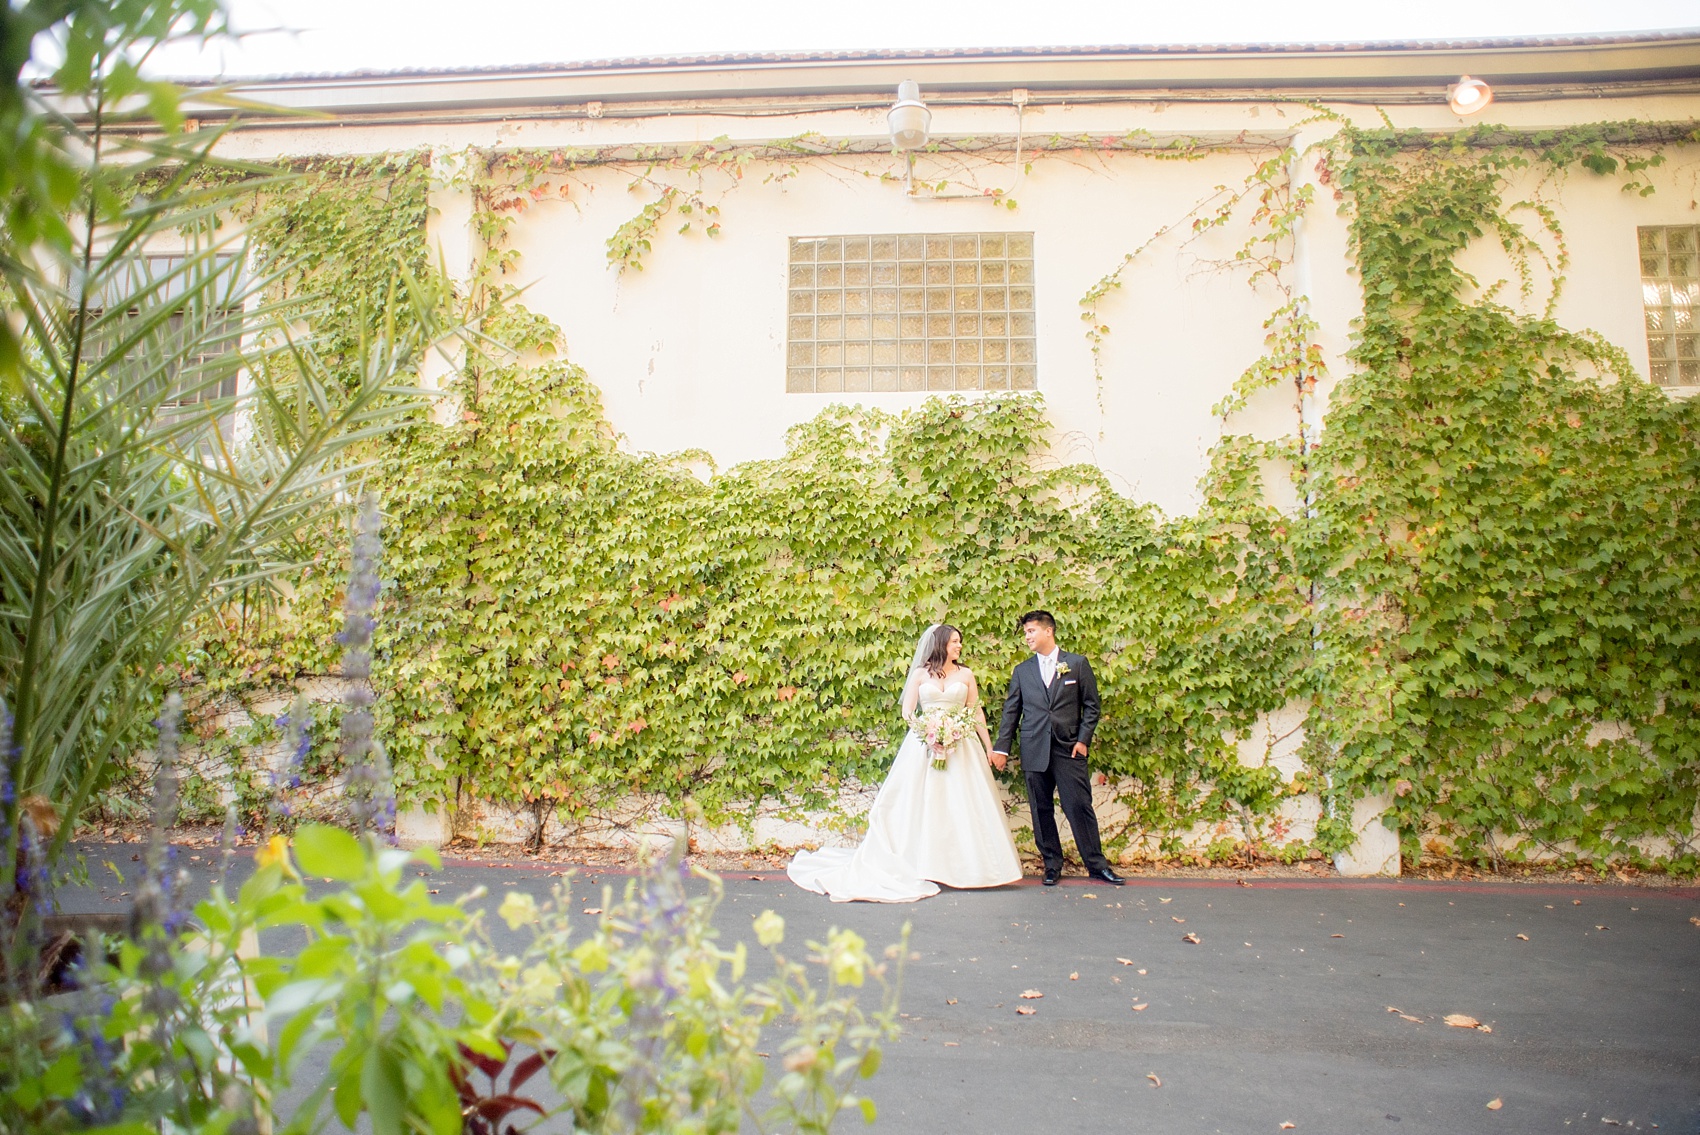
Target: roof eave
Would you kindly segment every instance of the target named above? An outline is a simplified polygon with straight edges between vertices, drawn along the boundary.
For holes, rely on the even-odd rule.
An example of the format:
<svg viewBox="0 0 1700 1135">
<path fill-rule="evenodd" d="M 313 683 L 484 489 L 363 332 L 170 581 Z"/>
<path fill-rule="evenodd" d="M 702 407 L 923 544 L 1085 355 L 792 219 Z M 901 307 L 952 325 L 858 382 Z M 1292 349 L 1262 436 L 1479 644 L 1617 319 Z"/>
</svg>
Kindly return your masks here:
<svg viewBox="0 0 1700 1135">
<path fill-rule="evenodd" d="M 1333 92 L 1444 86 L 1464 73 L 1484 78 L 1505 96 L 1519 87 L 1578 90 L 1700 80 L 1699 30 L 1628 38 L 1414 44 L 995 50 L 855 53 L 829 57 L 763 56 L 614 61 L 533 68 L 288 77 L 235 81 L 239 96 L 290 111 L 337 115 L 374 115 L 405 111 L 514 111 L 588 103 L 719 101 L 844 96 L 891 89 L 904 79 L 916 79 L 930 95 L 1000 92 L 1022 87 L 1032 92 L 1165 92 L 1172 96 L 1223 89 L 1267 91 L 1281 97 L 1325 99 Z M 196 113 L 215 118 L 220 109 L 209 105 Z"/>
</svg>

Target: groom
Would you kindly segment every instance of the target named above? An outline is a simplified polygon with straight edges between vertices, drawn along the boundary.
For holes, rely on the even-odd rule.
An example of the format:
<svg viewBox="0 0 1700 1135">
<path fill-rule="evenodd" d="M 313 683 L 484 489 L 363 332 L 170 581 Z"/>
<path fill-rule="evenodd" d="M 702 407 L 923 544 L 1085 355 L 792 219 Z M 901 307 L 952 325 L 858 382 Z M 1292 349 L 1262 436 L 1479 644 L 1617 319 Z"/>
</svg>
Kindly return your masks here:
<svg viewBox="0 0 1700 1135">
<path fill-rule="evenodd" d="M 1055 816 L 1055 797 L 1059 795 L 1080 855 L 1091 877 L 1116 887 L 1124 884 L 1102 853 L 1086 758 L 1100 714 L 1098 690 L 1087 658 L 1059 650 L 1055 639 L 1055 619 L 1048 611 L 1036 610 L 1023 616 L 1020 625 L 1027 645 L 1035 655 L 1014 667 L 991 760 L 1000 771 L 1004 768 L 1016 734 L 1020 729 L 1022 760 L 1036 842 L 1044 862 L 1044 886 L 1057 885 L 1064 861 Z"/>
</svg>

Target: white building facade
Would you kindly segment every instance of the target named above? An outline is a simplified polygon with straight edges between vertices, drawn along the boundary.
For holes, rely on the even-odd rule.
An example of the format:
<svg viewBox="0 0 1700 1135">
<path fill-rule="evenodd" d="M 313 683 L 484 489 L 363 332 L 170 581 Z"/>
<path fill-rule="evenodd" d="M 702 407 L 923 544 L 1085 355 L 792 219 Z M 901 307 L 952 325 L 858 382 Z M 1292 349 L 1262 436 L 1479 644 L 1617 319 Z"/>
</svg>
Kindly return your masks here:
<svg viewBox="0 0 1700 1135">
<path fill-rule="evenodd" d="M 1044 395 L 1053 460 L 1096 464 L 1122 493 L 1174 515 L 1195 511 L 1210 449 L 1228 431 L 1273 438 L 1321 423 L 1332 386 L 1351 371 L 1352 326 L 1362 309 L 1346 202 L 1333 181 L 1328 142 L 1346 124 L 1447 134 L 1489 120 L 1526 135 L 1603 123 L 1669 124 L 1661 162 L 1626 177 L 1527 169 L 1506 198 L 1551 223 L 1528 230 L 1542 251 L 1528 279 L 1490 236 L 1462 258 L 1480 290 L 1621 349 L 1638 376 L 1680 398 L 1700 389 L 1700 336 L 1690 311 L 1700 300 L 1700 33 L 1659 36 L 1481 43 L 920 52 L 638 60 L 527 69 L 282 78 L 245 83 L 243 95 L 321 117 L 249 122 L 226 137 L 221 152 L 255 161 L 428 150 L 436 177 L 430 235 L 452 277 L 472 284 L 490 249 L 482 208 L 505 217 L 503 284 L 562 330 L 569 355 L 599 388 L 610 424 L 634 452 L 705 451 L 718 468 L 782 454 L 788 430 L 836 402 L 903 410 L 936 395 L 1029 390 Z M 1225 420 L 1216 408 L 1266 348 L 1265 320 L 1290 303 L 1314 321 L 1324 380 L 1297 404 L 1291 389 L 1265 389 Z M 907 152 L 894 148 L 888 116 L 901 83 L 915 82 L 929 117 L 927 143 Z M 1370 799 L 1353 825 L 1367 834 L 1348 869 L 1396 872 L 1399 850 Z M 1492 88 L 1486 116 L 1449 106 L 1449 94 L 1472 75 Z M 777 826 L 768 839 L 807 841 L 808 830 Z M 1274 757 L 1298 770 L 1295 739 Z M 1271 719 L 1270 737 L 1295 730 Z"/>
<path fill-rule="evenodd" d="M 642 60 L 553 68 L 262 80 L 244 88 L 249 97 L 327 117 L 244 126 L 223 147 L 231 156 L 265 159 L 429 149 L 445 176 L 433 195 L 433 237 L 452 273 L 465 278 L 478 254 L 469 188 L 452 177 L 468 150 L 556 155 L 558 172 L 538 177 L 508 233 L 524 304 L 562 327 L 570 354 L 601 389 L 611 423 L 638 451 L 706 450 L 721 467 L 781 452 L 787 429 L 835 401 L 902 409 L 938 392 L 1034 388 L 1045 396 L 1057 458 L 1098 463 L 1126 493 L 1179 513 L 1197 506 L 1197 482 L 1222 424 L 1210 410 L 1264 348 L 1262 322 L 1289 294 L 1304 297 L 1336 376 L 1359 308 L 1346 227 L 1314 150 L 1345 122 L 1446 132 L 1476 123 L 1447 106 L 1448 88 L 1468 74 L 1492 84 L 1492 121 L 1529 132 L 1604 121 L 1690 122 L 1700 117 L 1700 36 L 1463 44 L 912 53 Z M 1689 339 L 1648 337 L 1639 230 L 1694 224 L 1700 147 L 1688 146 L 1641 177 L 1655 193 L 1626 193 L 1614 177 L 1528 178 L 1527 199 L 1549 208 L 1568 242 L 1569 280 L 1553 314 L 1565 327 L 1594 330 L 1627 353 L 1639 373 L 1679 393 L 1700 384 Z M 1234 224 L 1194 230 L 1269 160 L 1283 160 L 1291 190 L 1316 195 L 1283 250 L 1285 273 L 1250 286 L 1236 257 L 1254 220 L 1255 192 L 1236 204 Z M 931 117 L 929 143 L 908 159 L 891 145 L 887 114 L 901 81 L 915 80 Z M 609 243 L 661 204 L 638 268 L 612 260 Z M 1289 430 L 1290 399 L 1272 396 L 1249 407 L 1241 432 Z M 1470 263 L 1485 288 L 1512 274 L 1494 246 Z M 1082 320 L 1093 287 L 1120 268 L 1119 284 Z M 1107 328 L 1095 360 L 1089 325 Z M 1545 305 L 1542 280 L 1523 305 Z"/>
</svg>

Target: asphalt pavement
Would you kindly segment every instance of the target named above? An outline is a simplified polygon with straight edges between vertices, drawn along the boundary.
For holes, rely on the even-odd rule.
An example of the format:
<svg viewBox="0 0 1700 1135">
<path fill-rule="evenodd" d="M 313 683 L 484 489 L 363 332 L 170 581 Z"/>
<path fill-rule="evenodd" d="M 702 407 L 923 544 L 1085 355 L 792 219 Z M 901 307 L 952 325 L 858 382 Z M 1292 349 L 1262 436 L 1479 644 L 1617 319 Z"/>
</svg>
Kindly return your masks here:
<svg viewBox="0 0 1700 1135">
<path fill-rule="evenodd" d="M 793 886 L 781 873 L 729 872 L 717 921 L 725 940 L 754 940 L 750 920 L 768 908 L 786 917 L 788 943 L 823 936 L 830 926 L 852 927 L 876 948 L 895 941 L 908 921 L 913 952 L 902 997 L 905 1030 L 870 1087 L 880 1115 L 873 1131 L 886 1133 L 1257 1132 L 1339 1133 L 1656 1131 L 1700 1134 L 1700 888 L 1334 879 L 1182 879 L 1140 874 L 1119 889 L 1076 877 L 1047 889 L 1035 881 L 988 891 L 951 891 L 911 905 L 837 904 Z M 560 864 L 449 861 L 439 876 L 443 897 L 484 885 L 492 908 L 509 889 L 549 895 Z M 115 910 L 129 901 L 106 861 L 129 873 L 137 844 L 85 847 L 91 886 L 64 895 L 66 910 Z M 572 892 L 589 896 L 624 877 L 607 868 L 580 868 Z M 203 887 L 217 851 L 197 848 L 182 853 Z M 860 1130 L 861 1120 L 847 1116 L 838 1130 Z M 1473 1019 L 1479 1027 L 1448 1025 L 1447 1017 Z M 507 927 L 491 917 L 498 944 Z"/>
</svg>

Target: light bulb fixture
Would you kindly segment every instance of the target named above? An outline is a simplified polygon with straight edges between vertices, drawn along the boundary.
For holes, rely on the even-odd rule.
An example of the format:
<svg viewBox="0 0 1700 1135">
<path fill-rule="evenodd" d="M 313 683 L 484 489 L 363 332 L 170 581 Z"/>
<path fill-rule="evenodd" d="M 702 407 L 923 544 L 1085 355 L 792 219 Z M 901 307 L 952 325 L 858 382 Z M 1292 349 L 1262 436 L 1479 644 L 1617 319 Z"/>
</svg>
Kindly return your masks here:
<svg viewBox="0 0 1700 1135">
<path fill-rule="evenodd" d="M 1448 105 L 1453 112 L 1459 115 L 1468 115 L 1480 112 L 1493 102 L 1494 96 L 1492 89 L 1487 83 L 1464 74 L 1448 90 Z"/>
<path fill-rule="evenodd" d="M 898 85 L 897 100 L 888 112 L 888 127 L 893 147 L 898 151 L 911 152 L 925 145 L 928 139 L 931 115 L 930 111 L 920 99 L 918 82 L 905 80 Z"/>
</svg>

